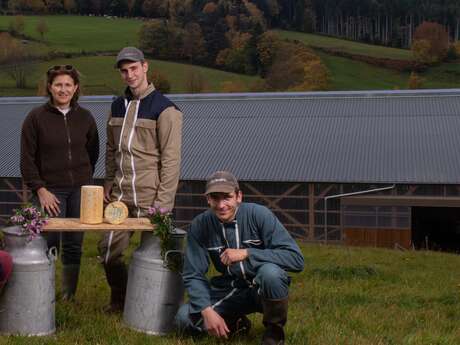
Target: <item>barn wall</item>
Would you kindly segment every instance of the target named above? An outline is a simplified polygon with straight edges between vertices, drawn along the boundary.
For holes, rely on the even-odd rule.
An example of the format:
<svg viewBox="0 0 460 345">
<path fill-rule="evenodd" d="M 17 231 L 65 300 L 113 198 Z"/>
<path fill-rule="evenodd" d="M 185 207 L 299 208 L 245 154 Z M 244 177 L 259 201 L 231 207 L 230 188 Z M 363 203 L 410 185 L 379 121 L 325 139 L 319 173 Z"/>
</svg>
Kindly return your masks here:
<svg viewBox="0 0 460 345">
<path fill-rule="evenodd" d="M 270 208 L 292 234 L 299 239 L 311 242 L 344 243 L 347 237 L 344 228 L 344 219 L 342 219 L 340 198 L 330 198 L 325 206 L 325 197 L 383 187 L 382 185 L 372 184 L 342 184 L 320 183 L 272 182 L 263 182 L 241 181 L 240 186 L 244 194 L 244 201 L 262 204 Z M 176 225 L 182 228 L 186 229 L 195 216 L 207 209 L 207 204 L 203 194 L 205 187 L 205 181 L 192 181 L 182 180 L 179 185 L 174 213 Z M 23 189 L 20 178 L 0 178 L 0 223 L 5 224 L 13 209 L 29 198 L 31 194 Z M 415 195 L 438 196 L 460 196 L 460 187 L 453 185 L 399 185 L 393 189 L 379 194 L 386 195 Z M 407 210 L 391 209 L 380 219 L 388 224 L 387 229 L 407 229 L 407 224 L 399 226 L 400 217 L 407 216 Z M 356 223 L 348 224 L 348 229 L 357 230 Z M 385 234 L 381 234 L 383 242 L 387 241 Z M 356 221 L 359 222 L 360 217 L 358 212 Z M 101 179 L 95 183 L 102 184 Z M 360 236 L 355 230 L 356 238 Z M 379 226 L 371 226 L 373 230 Z"/>
</svg>

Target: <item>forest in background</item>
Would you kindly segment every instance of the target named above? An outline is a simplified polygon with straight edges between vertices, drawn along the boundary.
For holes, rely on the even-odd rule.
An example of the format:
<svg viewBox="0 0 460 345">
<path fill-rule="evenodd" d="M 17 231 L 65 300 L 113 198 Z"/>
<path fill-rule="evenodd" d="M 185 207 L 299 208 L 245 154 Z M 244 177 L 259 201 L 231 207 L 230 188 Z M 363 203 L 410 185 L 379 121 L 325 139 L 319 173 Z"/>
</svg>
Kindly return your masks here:
<svg viewBox="0 0 460 345">
<path fill-rule="evenodd" d="M 296 39 L 282 40 L 272 29 L 277 28 L 325 34 L 331 36 L 387 46 L 400 47 L 410 46 L 412 57 L 409 61 L 356 55 L 322 48 L 324 52 L 403 72 L 424 72 L 430 66 L 445 61 L 454 61 L 460 56 L 460 44 L 455 43 L 459 34 L 458 3 L 452 0 L 436 1 L 414 0 L 328 0 L 322 1 L 312 0 L 82 0 L 0 0 L 1 10 L 12 18 L 7 31 L 0 39 L 0 45 L 4 53 L 0 58 L 0 65 L 30 59 L 30 55 L 23 53 L 25 49 L 15 39 L 30 39 L 24 33 L 24 20 L 21 15 L 34 14 L 75 14 L 108 18 L 129 17 L 138 19 L 142 24 L 137 38 L 140 47 L 152 58 L 211 67 L 233 72 L 262 77 L 260 81 L 249 87 L 250 91 L 309 91 L 330 89 L 330 73 L 315 50 Z M 36 30 L 45 44 L 49 28 L 46 22 L 42 21 L 37 24 Z M 228 89 L 242 89 L 237 85 L 229 85 Z"/>
<path fill-rule="evenodd" d="M 458 41 L 460 34 L 460 1 L 456 0 L 251 0 L 84 0 L 0 0 L 0 8 L 4 14 L 59 14 L 104 15 L 128 17 L 162 18 L 182 22 L 202 22 L 208 14 L 203 9 L 207 6 L 217 6 L 218 14 L 221 18 L 234 13 L 244 7 L 250 7 L 251 16 L 256 14 L 266 27 L 324 34 L 372 43 L 398 47 L 411 47 L 415 28 L 426 20 L 443 24 L 452 41 Z"/>
</svg>

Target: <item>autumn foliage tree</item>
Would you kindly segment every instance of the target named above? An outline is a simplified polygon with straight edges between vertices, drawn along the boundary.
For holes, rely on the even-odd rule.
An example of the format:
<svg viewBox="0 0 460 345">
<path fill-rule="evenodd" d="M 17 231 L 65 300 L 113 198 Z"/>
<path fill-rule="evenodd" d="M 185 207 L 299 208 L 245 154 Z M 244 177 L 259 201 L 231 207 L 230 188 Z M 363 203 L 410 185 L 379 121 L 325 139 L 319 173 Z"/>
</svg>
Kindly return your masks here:
<svg viewBox="0 0 460 345">
<path fill-rule="evenodd" d="M 424 80 L 425 82 L 424 78 L 420 77 L 417 73 L 413 71 L 410 75 L 409 77 L 408 84 L 408 89 L 419 89 L 422 87 Z"/>
<path fill-rule="evenodd" d="M 414 40 L 411 49 L 413 53 L 414 59 L 418 62 L 425 64 L 431 64 L 439 62 L 445 59 L 448 49 L 448 36 L 447 32 L 443 26 L 437 23 L 431 22 L 424 22 L 416 28 L 414 35 Z"/>
<path fill-rule="evenodd" d="M 45 35 L 49 30 L 48 26 L 46 22 L 42 17 L 37 23 L 36 28 L 36 29 L 40 36 L 43 41 Z"/>
<path fill-rule="evenodd" d="M 248 45 L 252 36 L 248 33 L 235 31 L 231 35 L 227 35 L 232 45 L 228 48 L 224 49 L 220 51 L 216 59 L 216 64 L 220 66 L 225 66 L 227 70 L 238 72 L 244 72 L 248 69 L 247 64 L 247 51 Z"/>
<path fill-rule="evenodd" d="M 274 59 L 265 79 L 268 90 L 277 91 L 308 91 L 327 90 L 329 83 L 329 73 L 326 67 L 321 61 L 320 58 L 305 46 L 299 43 L 287 42 L 281 42 L 277 51 Z"/>
<path fill-rule="evenodd" d="M 241 81 L 225 81 L 221 83 L 220 88 L 221 86 L 221 91 L 225 93 L 231 93 L 246 92 L 247 90 L 247 86 Z"/>
<path fill-rule="evenodd" d="M 257 44 L 257 48 L 260 65 L 260 74 L 264 77 L 267 73 L 272 64 L 273 64 L 276 53 L 280 47 L 281 40 L 274 32 L 268 31 L 261 35 Z"/>
<path fill-rule="evenodd" d="M 29 61 L 30 59 L 29 53 L 19 40 L 14 39 L 9 33 L 0 33 L 0 65 L 2 65 L 7 75 L 15 81 L 16 88 L 23 89 L 27 87 L 27 79 L 33 71 L 35 65 Z"/>
<path fill-rule="evenodd" d="M 14 36 L 17 35 L 21 35 L 24 33 L 25 25 L 25 21 L 23 16 L 19 15 L 14 17 L 10 20 L 8 30 L 10 34 Z"/>
<path fill-rule="evenodd" d="M 158 71 L 154 70 L 151 74 L 149 79 L 157 90 L 164 94 L 170 93 L 171 89 L 171 84 L 167 77 Z"/>
<path fill-rule="evenodd" d="M 158 19 L 148 21 L 141 26 L 139 39 L 140 43 L 140 48 L 145 52 L 161 59 L 179 59 L 183 57 L 183 40 L 184 30 L 164 20 Z"/>
<path fill-rule="evenodd" d="M 188 93 L 200 93 L 204 92 L 207 88 L 207 82 L 203 74 L 195 69 L 190 68 L 186 73 L 185 84 L 185 88 Z"/>
<path fill-rule="evenodd" d="M 193 22 L 186 24 L 184 32 L 183 47 L 183 53 L 185 57 L 189 59 L 189 61 L 193 63 L 198 62 L 202 62 L 206 57 L 206 50 L 205 43 L 201 27 L 198 23 Z"/>
</svg>

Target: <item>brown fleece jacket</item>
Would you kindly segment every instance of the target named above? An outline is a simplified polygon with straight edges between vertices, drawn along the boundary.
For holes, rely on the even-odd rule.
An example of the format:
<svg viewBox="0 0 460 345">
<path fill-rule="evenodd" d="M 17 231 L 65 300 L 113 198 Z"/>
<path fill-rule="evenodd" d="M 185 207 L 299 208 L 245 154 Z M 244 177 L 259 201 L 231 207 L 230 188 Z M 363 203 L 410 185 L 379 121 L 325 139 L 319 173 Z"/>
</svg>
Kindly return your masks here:
<svg viewBox="0 0 460 345">
<path fill-rule="evenodd" d="M 21 159 L 20 166 L 23 179 L 26 184 L 33 192 L 42 187 L 51 188 L 74 188 L 91 182 L 94 169 L 99 153 L 99 141 L 96 123 L 90 112 L 76 104 L 71 109 L 65 116 L 56 108 L 49 103 L 47 103 L 32 110 L 27 116 L 23 123 L 21 137 Z"/>
</svg>

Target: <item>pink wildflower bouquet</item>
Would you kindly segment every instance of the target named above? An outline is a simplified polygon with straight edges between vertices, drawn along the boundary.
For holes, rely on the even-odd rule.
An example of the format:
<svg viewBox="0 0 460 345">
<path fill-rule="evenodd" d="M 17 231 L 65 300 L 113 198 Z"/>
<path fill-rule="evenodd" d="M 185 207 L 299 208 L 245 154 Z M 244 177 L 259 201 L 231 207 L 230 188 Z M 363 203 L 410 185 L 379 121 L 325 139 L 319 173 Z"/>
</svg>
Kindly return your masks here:
<svg viewBox="0 0 460 345">
<path fill-rule="evenodd" d="M 29 235 L 29 241 L 40 234 L 42 230 L 44 225 L 48 222 L 46 214 L 30 204 L 26 204 L 26 205 L 18 209 L 13 209 L 14 215 L 10 217 L 10 223 L 17 226 L 21 227 L 21 232 Z"/>
</svg>

